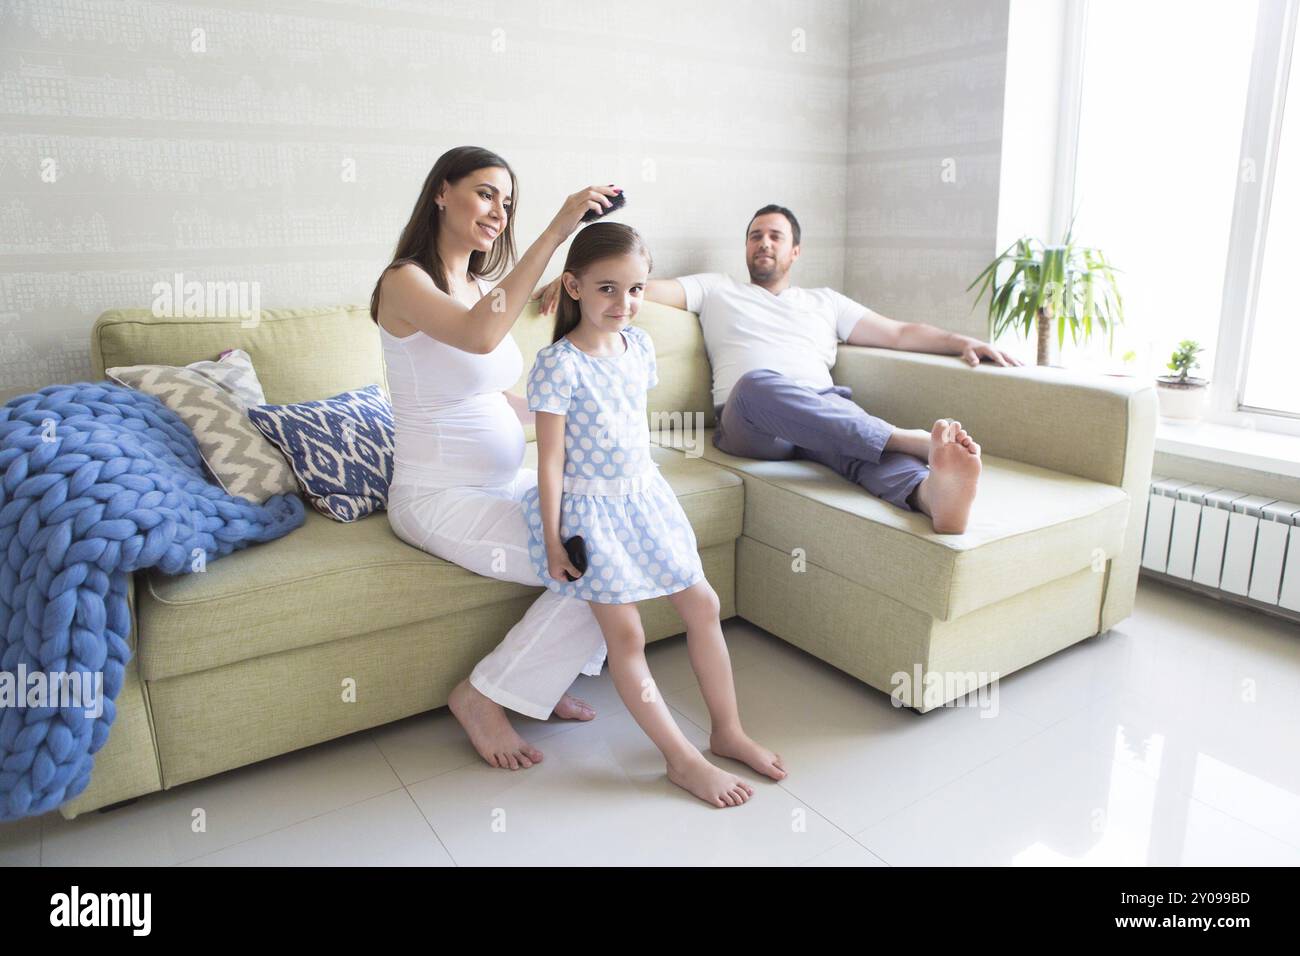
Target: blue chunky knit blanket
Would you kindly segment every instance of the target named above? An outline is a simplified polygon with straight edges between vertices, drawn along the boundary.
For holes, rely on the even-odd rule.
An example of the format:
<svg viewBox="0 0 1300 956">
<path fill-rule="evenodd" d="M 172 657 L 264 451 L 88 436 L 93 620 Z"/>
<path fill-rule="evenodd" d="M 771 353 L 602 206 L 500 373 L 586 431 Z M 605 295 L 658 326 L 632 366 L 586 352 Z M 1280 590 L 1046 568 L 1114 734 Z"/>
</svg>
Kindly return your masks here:
<svg viewBox="0 0 1300 956">
<path fill-rule="evenodd" d="M 128 589 L 132 572 L 156 567 L 169 574 L 188 573 L 229 552 L 283 536 L 304 522 L 303 502 L 295 495 L 277 495 L 262 505 L 229 494 L 209 479 L 194 435 L 181 419 L 153 396 L 105 381 L 52 386 L 9 400 L 0 411 L 0 821 L 44 813 L 83 792 L 90 780 L 95 755 L 107 740 L 130 655 Z M 102 681 L 98 704 L 68 694 Z M 63 694 L 54 693 L 61 676 Z"/>
</svg>

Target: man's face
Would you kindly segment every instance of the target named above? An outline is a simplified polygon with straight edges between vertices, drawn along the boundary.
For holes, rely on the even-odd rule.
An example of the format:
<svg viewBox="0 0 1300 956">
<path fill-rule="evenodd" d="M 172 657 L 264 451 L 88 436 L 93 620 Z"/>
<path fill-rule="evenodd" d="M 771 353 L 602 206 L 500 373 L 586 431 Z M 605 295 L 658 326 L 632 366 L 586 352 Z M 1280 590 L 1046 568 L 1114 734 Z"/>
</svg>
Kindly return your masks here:
<svg viewBox="0 0 1300 956">
<path fill-rule="evenodd" d="M 751 282 L 762 284 L 781 280 L 789 270 L 799 254 L 799 247 L 793 245 L 790 223 L 782 213 L 769 213 L 755 218 L 750 224 L 746 242 L 746 259 Z"/>
</svg>

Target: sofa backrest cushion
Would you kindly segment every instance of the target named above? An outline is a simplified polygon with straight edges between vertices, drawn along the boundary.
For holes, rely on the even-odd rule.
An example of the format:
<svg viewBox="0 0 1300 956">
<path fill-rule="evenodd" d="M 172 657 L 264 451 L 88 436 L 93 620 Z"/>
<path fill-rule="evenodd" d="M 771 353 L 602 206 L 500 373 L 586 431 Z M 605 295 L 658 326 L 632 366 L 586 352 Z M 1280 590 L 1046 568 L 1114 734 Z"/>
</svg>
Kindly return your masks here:
<svg viewBox="0 0 1300 956">
<path fill-rule="evenodd" d="M 95 376 L 101 379 L 108 367 L 149 364 L 184 366 L 201 359 L 214 359 L 226 349 L 238 348 L 248 352 L 269 404 L 286 404 L 323 399 L 378 383 L 387 391 L 379 333 L 366 308 L 358 305 L 325 308 L 263 310 L 255 326 L 244 328 L 239 318 L 227 318 L 154 316 L 147 308 L 106 311 L 96 322 L 91 335 L 92 364 Z"/>
<path fill-rule="evenodd" d="M 387 391 L 380 334 L 364 306 L 356 305 L 326 308 L 263 310 L 255 326 L 244 329 L 239 318 L 154 316 L 148 309 L 110 310 L 99 317 L 92 332 L 92 361 L 95 377 L 102 378 L 107 367 L 149 364 L 184 366 L 201 359 L 213 359 L 229 348 L 248 351 L 269 404 L 289 404 L 323 399 L 378 383 Z M 711 373 L 697 316 L 693 313 L 645 301 L 635 323 L 649 332 L 656 349 L 659 384 L 648 396 L 650 415 L 681 415 L 687 428 L 696 422 L 692 413 L 701 413 L 702 427 L 712 427 Z M 523 397 L 526 378 L 538 350 L 551 342 L 554 316 L 540 316 L 536 301 L 527 307 L 511 331 L 524 357 L 523 373 L 511 391 Z"/>
</svg>

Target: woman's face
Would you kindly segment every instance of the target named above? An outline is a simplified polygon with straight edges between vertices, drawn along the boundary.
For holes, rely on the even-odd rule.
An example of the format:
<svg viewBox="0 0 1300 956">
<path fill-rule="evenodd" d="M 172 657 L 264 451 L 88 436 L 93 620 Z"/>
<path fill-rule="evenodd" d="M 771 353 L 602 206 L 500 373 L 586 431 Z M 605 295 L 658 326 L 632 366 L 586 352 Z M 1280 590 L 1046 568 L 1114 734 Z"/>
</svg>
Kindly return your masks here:
<svg viewBox="0 0 1300 956">
<path fill-rule="evenodd" d="M 443 206 L 443 228 L 447 238 L 457 245 L 487 253 L 506 228 L 513 202 L 511 177 L 506 169 L 498 167 L 486 167 L 467 174 L 455 183 L 445 183 L 436 201 Z"/>
</svg>

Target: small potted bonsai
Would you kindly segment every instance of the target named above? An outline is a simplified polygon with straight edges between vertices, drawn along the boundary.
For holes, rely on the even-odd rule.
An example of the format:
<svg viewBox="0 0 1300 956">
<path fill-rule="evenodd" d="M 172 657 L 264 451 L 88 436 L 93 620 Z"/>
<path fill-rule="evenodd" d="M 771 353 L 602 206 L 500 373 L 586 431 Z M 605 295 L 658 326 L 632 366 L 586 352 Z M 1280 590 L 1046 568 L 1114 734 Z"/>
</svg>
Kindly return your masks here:
<svg viewBox="0 0 1300 956">
<path fill-rule="evenodd" d="M 1208 383 L 1207 379 L 1191 376 L 1190 372 L 1199 367 L 1197 355 L 1204 350 L 1196 341 L 1188 339 L 1180 342 L 1172 354 L 1167 367 L 1173 374 L 1159 376 L 1157 380 L 1157 391 L 1161 413 L 1164 417 L 1174 419 L 1200 419 L 1205 404 Z"/>
</svg>

